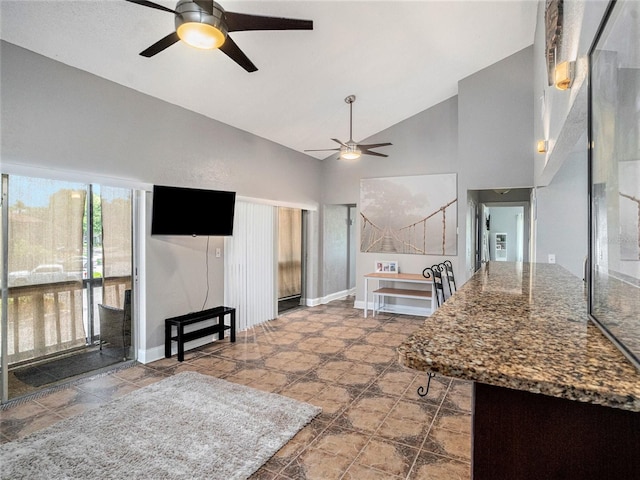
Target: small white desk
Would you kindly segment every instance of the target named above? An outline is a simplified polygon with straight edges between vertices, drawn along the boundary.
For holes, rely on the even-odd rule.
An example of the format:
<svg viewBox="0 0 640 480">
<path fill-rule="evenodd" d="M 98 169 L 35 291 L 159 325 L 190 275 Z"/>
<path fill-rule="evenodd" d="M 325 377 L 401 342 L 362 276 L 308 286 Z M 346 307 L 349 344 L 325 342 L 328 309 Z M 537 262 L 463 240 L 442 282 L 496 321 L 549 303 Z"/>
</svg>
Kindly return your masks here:
<svg viewBox="0 0 640 480">
<path fill-rule="evenodd" d="M 384 297 L 409 298 L 415 299 L 428 300 L 431 312 L 433 310 L 432 305 L 432 280 L 425 278 L 422 274 L 400 273 L 395 274 L 389 273 L 369 273 L 364 276 L 364 317 L 367 318 L 368 309 L 369 287 L 369 279 L 373 279 L 378 281 L 378 288 L 372 292 L 374 301 L 373 316 L 375 316 L 376 311 L 380 309 Z M 391 287 L 380 287 L 380 281 L 389 281 L 427 285 L 429 289 L 415 289 Z"/>
</svg>

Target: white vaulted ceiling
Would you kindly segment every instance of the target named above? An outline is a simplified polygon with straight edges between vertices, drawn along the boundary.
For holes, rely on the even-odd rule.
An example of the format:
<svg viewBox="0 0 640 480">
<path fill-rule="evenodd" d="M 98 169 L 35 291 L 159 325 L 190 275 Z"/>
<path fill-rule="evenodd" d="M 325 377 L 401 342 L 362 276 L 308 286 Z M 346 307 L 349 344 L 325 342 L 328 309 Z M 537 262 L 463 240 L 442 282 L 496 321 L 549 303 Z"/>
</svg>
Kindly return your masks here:
<svg viewBox="0 0 640 480">
<path fill-rule="evenodd" d="M 200 51 L 179 43 L 149 59 L 137 54 L 174 30 L 174 15 L 120 0 L 0 0 L 1 39 L 48 57 L 297 150 L 337 147 L 329 138 L 349 139 L 348 107 L 343 98 L 354 93 L 354 139 L 358 142 L 456 94 L 459 80 L 533 44 L 537 6 L 535 0 L 469 1 L 254 1 L 218 0 L 227 11 L 314 20 L 313 31 L 260 31 L 231 33 L 231 37 L 260 70 L 249 74 L 220 51 Z M 174 9 L 175 1 L 157 0 L 158 4 Z M 316 158 L 325 158 L 329 152 L 318 152 Z"/>
</svg>

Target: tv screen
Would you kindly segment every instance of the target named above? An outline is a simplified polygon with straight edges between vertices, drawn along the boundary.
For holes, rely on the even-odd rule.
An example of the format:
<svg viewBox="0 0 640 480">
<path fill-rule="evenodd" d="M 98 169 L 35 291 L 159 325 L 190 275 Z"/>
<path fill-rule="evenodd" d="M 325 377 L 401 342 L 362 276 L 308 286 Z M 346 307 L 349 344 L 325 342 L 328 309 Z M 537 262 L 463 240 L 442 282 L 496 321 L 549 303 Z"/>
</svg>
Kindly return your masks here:
<svg viewBox="0 0 640 480">
<path fill-rule="evenodd" d="M 186 188 L 167 186 L 154 185 L 153 192 L 151 235 L 177 235 L 228 236 L 232 235 L 235 204 L 235 192 Z"/>
</svg>

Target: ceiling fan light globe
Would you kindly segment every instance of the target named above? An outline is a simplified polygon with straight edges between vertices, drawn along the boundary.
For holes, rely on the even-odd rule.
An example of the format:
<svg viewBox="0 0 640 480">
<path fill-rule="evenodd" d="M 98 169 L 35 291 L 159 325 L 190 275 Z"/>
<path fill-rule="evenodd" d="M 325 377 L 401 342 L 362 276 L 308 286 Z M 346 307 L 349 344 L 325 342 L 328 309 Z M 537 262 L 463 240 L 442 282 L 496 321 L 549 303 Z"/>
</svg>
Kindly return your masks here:
<svg viewBox="0 0 640 480">
<path fill-rule="evenodd" d="M 360 150 L 358 149 L 356 145 L 348 145 L 347 148 L 342 148 L 340 156 L 341 159 L 348 160 L 355 160 L 359 158 L 360 158 L 361 154 Z"/>
<path fill-rule="evenodd" d="M 193 47 L 201 49 L 216 49 L 221 47 L 224 43 L 226 39 L 226 35 L 222 31 L 215 27 L 206 23 L 190 22 L 186 22 L 177 27 L 176 31 L 180 39 L 187 44 Z"/>
<path fill-rule="evenodd" d="M 214 2 L 211 3 L 211 12 L 207 11 L 191 0 L 180 0 L 176 7 L 175 25 L 177 34 L 180 39 L 187 44 L 193 47 L 201 49 L 213 49 L 220 48 L 224 43 L 226 39 L 228 31 L 224 16 L 224 11 L 218 3 Z"/>
</svg>

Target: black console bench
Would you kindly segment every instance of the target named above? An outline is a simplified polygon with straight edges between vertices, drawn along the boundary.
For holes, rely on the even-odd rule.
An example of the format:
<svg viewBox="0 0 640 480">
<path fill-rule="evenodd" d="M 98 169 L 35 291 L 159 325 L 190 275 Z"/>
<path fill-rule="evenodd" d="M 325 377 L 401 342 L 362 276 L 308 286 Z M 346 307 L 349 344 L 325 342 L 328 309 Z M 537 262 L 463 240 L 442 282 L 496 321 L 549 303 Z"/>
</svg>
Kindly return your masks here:
<svg viewBox="0 0 640 480">
<path fill-rule="evenodd" d="M 218 333 L 218 339 L 224 339 L 224 329 L 230 329 L 230 342 L 236 342 L 236 321 L 235 308 L 222 306 L 212 308 L 179 316 L 165 319 L 165 358 L 171 358 L 171 341 L 176 341 L 178 348 L 178 361 L 184 361 L 184 344 L 193 340 Z M 217 318 L 219 323 L 209 326 L 195 329 L 186 334 L 183 327 L 207 320 Z M 230 314 L 230 325 L 225 325 L 224 318 L 226 314 Z M 176 335 L 172 335 L 172 327 L 176 326 Z"/>
</svg>

